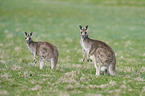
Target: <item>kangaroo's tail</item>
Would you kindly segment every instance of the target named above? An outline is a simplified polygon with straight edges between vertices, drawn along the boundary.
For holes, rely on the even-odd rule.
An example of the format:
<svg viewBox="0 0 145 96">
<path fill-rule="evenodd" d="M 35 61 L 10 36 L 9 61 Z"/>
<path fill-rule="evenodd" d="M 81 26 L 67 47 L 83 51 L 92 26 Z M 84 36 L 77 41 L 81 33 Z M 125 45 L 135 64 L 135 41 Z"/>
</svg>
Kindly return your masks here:
<svg viewBox="0 0 145 96">
<path fill-rule="evenodd" d="M 112 61 L 109 67 L 109 71 L 110 75 L 114 76 L 115 74 L 116 76 L 115 68 L 116 64 L 116 60 L 115 53 L 113 51 Z"/>
</svg>

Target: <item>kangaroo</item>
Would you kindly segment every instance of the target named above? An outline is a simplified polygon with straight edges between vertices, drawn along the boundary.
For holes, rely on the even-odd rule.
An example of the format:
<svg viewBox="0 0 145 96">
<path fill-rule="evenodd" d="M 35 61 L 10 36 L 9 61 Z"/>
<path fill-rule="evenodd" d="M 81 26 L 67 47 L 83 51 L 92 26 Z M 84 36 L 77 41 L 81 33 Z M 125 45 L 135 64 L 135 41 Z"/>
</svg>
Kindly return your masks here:
<svg viewBox="0 0 145 96">
<path fill-rule="evenodd" d="M 37 60 L 35 58 L 36 55 L 38 55 L 40 60 L 40 69 L 42 69 L 44 65 L 44 60 L 51 61 L 51 69 L 54 69 L 56 67 L 58 59 L 58 52 L 57 47 L 56 47 L 52 44 L 48 42 L 34 42 L 32 39 L 33 32 L 32 31 L 29 35 L 27 32 L 24 32 L 25 38 L 25 40 L 27 44 L 27 46 L 31 52 L 33 56 L 33 60 L 34 60 L 36 64 Z"/>
<path fill-rule="evenodd" d="M 108 69 L 109 66 L 109 71 L 110 75 L 116 75 L 115 68 L 116 63 L 116 59 L 115 54 L 113 50 L 110 46 L 103 42 L 98 40 L 90 39 L 88 36 L 88 25 L 84 28 L 80 25 L 79 24 L 80 34 L 80 38 L 81 36 L 80 43 L 82 47 L 83 55 L 83 63 L 85 59 L 85 52 L 87 55 L 87 61 L 90 62 L 88 61 L 93 61 L 94 63 L 94 65 L 96 69 L 96 75 L 99 76 L 100 74 L 100 72 L 104 72 L 104 75 L 107 75 L 108 73 L 107 69 Z"/>
</svg>

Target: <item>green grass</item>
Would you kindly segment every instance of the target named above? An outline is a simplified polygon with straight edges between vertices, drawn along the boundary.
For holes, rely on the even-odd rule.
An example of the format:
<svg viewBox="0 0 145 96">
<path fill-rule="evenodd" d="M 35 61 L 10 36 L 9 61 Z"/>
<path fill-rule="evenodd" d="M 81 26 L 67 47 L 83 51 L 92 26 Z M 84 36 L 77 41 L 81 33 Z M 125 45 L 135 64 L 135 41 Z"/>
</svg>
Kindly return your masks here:
<svg viewBox="0 0 145 96">
<path fill-rule="evenodd" d="M 67 95 L 74 96 L 103 96 L 107 95 L 112 96 L 145 96 L 145 20 L 145 6 L 145 0 L 109 0 L 111 1 L 103 0 L 34 0 L 0 0 L 0 95 L 15 96 L 46 96 L 50 95 L 57 96 Z M 93 63 L 84 62 L 80 61 L 82 60 L 81 46 L 79 42 L 80 38 L 78 25 L 80 24 L 84 26 L 89 24 L 89 37 L 100 40 L 105 42 L 111 46 L 114 50 L 116 54 L 117 62 L 116 66 L 117 76 L 95 76 L 95 69 Z M 39 70 L 39 63 L 35 64 L 33 62 L 33 58 L 29 50 L 26 45 L 24 38 L 24 31 L 30 32 L 34 32 L 33 39 L 35 41 L 48 41 L 56 45 L 59 51 L 59 59 L 57 67 L 55 70 L 51 70 L 50 63 L 46 62 L 43 70 Z"/>
</svg>

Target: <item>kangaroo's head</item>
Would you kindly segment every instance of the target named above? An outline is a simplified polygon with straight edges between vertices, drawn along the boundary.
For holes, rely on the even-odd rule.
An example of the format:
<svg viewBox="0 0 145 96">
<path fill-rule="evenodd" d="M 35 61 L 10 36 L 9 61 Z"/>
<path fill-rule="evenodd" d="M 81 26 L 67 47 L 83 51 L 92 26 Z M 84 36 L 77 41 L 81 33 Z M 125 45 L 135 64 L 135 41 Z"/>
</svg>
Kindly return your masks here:
<svg viewBox="0 0 145 96">
<path fill-rule="evenodd" d="M 29 44 L 32 40 L 32 37 L 33 33 L 32 31 L 29 35 L 27 32 L 24 32 L 25 37 L 25 41 Z"/>
<path fill-rule="evenodd" d="M 80 25 L 79 24 L 80 34 L 82 38 L 84 38 L 88 37 L 88 25 L 84 28 Z"/>
</svg>

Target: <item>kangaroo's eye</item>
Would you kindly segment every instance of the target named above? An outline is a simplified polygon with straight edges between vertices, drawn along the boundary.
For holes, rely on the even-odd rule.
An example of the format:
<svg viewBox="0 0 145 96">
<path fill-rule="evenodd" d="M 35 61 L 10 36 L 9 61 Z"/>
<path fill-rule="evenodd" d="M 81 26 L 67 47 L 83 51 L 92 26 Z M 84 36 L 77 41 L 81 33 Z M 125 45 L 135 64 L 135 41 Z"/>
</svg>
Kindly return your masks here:
<svg viewBox="0 0 145 96">
<path fill-rule="evenodd" d="M 87 32 L 84 33 L 87 34 Z"/>
<path fill-rule="evenodd" d="M 28 39 L 31 40 L 31 38 Z"/>
<path fill-rule="evenodd" d="M 82 32 L 81 33 L 82 35 Z"/>
<path fill-rule="evenodd" d="M 24 38 L 27 39 L 27 37 Z"/>
</svg>

